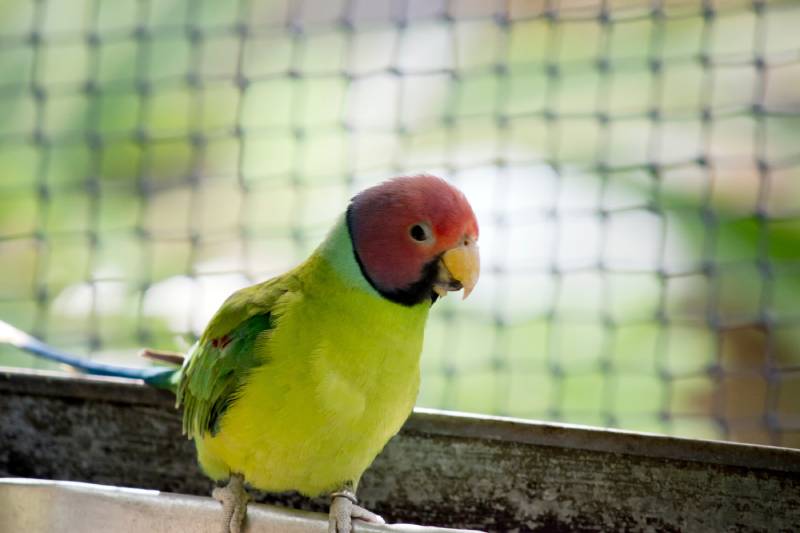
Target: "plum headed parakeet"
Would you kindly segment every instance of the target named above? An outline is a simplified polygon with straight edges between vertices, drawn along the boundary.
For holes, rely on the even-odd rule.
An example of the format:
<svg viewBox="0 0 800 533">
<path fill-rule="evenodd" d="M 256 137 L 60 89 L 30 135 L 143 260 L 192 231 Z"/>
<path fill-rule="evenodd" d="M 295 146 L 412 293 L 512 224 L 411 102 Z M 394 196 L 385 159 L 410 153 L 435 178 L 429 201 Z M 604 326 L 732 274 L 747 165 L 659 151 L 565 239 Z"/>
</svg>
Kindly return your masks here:
<svg viewBox="0 0 800 533">
<path fill-rule="evenodd" d="M 125 369 L 65 356 L 10 326 L 0 327 L 0 339 L 27 350 L 70 364 L 90 373 L 142 378 L 151 385 L 176 390 L 177 405 L 183 407 L 183 431 L 195 441 L 200 468 L 213 480 L 228 483 L 212 494 L 223 503 L 223 531 L 241 532 L 248 499 L 244 484 L 269 492 L 296 491 L 309 496 L 331 493 L 329 531 L 350 533 L 352 518 L 382 523 L 383 519 L 358 505 L 355 495 L 360 477 L 411 413 L 420 383 L 419 364 L 425 323 L 432 304 L 446 293 L 463 289 L 465 298 L 475 286 L 479 276 L 478 223 L 464 194 L 440 178 L 425 175 L 392 179 L 358 193 L 317 250 L 302 264 L 281 276 L 237 291 L 226 300 L 184 359 L 152 352 L 153 357 L 182 363 L 180 369 Z"/>
</svg>

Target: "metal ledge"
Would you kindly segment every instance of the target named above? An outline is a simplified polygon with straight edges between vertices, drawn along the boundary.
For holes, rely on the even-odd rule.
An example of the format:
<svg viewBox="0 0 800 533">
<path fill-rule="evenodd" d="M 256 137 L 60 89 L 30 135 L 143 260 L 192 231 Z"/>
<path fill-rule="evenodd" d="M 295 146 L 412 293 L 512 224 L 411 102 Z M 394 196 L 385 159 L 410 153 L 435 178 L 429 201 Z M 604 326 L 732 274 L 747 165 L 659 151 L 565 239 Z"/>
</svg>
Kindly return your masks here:
<svg viewBox="0 0 800 533">
<path fill-rule="evenodd" d="M 0 523 L 5 531 L 15 531 L 29 533 L 68 533 L 113 531 L 117 533 L 173 533 L 178 531 L 202 533 L 220 533 L 220 503 L 210 498 L 164 493 L 158 491 L 106 486 L 85 483 L 8 478 L 0 480 Z M 327 515 L 255 503 L 249 505 L 245 533 L 328 533 Z M 466 530 L 424 527 L 406 524 L 378 525 L 354 522 L 354 533 L 470 533 Z"/>
<path fill-rule="evenodd" d="M 417 410 L 397 437 L 392 440 L 365 475 L 358 494 L 366 506 L 389 520 L 494 531 L 645 530 L 715 531 L 724 530 L 800 530 L 800 454 L 799 450 L 706 441 L 498 418 Z M 180 436 L 180 419 L 170 395 L 128 380 L 78 377 L 66 374 L 8 371 L 0 372 L 0 476 L 74 480 L 208 496 L 210 484 L 197 469 L 192 444 Z M 294 495 L 262 495 L 261 500 L 314 510 L 325 510 L 325 500 L 307 500 Z"/>
</svg>

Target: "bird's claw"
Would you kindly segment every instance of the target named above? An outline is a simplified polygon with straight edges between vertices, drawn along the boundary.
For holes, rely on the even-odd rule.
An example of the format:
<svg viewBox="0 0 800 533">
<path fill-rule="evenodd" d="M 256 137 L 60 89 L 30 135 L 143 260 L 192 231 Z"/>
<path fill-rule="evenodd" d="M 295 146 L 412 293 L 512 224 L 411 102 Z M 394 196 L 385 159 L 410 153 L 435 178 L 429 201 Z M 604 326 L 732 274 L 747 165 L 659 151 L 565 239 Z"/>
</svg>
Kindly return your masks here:
<svg viewBox="0 0 800 533">
<path fill-rule="evenodd" d="M 244 478 L 239 474 L 233 474 L 225 487 L 215 487 L 212 493 L 212 497 L 222 503 L 223 507 L 222 533 L 242 533 L 244 529 L 243 524 L 246 517 L 247 509 L 247 505 L 250 498 L 244 486 Z"/>
<path fill-rule="evenodd" d="M 352 520 L 357 519 L 376 524 L 385 524 L 384 519 L 378 515 L 358 505 L 354 494 L 348 491 L 333 493 L 329 513 L 329 533 L 351 533 L 352 529 Z"/>
</svg>

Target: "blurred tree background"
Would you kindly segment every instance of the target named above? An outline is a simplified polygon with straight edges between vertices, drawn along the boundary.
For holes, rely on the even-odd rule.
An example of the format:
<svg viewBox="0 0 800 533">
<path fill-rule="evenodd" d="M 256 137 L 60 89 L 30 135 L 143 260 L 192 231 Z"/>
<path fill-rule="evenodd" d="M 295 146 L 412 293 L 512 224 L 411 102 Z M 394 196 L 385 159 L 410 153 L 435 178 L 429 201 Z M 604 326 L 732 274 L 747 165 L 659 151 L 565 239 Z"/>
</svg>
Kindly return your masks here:
<svg viewBox="0 0 800 533">
<path fill-rule="evenodd" d="M 431 172 L 447 178 L 467 192 L 482 225 L 483 278 L 470 301 L 437 303 L 426 338 L 421 406 L 800 447 L 800 4 L 795 0 L 636 0 L 426 1 L 5 0 L 0 12 L 0 317 L 62 348 L 100 359 L 136 364 L 140 346 L 185 350 L 230 291 L 285 271 L 308 255 L 355 191 L 393 175 Z M 0 348 L 0 365 L 55 368 L 9 349 Z"/>
</svg>

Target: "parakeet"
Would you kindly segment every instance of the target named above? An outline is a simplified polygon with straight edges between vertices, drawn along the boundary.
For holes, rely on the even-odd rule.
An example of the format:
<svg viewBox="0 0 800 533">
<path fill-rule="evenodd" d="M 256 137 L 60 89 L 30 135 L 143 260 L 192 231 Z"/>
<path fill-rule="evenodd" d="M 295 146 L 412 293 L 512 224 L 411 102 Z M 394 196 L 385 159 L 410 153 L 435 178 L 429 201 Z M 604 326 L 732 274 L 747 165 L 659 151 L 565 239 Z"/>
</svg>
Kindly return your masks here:
<svg viewBox="0 0 800 533">
<path fill-rule="evenodd" d="M 478 222 L 464 194 L 437 176 L 422 175 L 392 179 L 358 193 L 315 252 L 304 262 L 285 274 L 235 292 L 224 302 L 178 369 L 123 369 L 126 377 L 140 377 L 150 384 L 176 391 L 176 405 L 183 408 L 183 430 L 195 443 L 200 467 L 212 480 L 228 483 L 212 494 L 223 503 L 223 532 L 241 532 L 248 499 L 245 484 L 271 493 L 292 490 L 311 496 L 330 493 L 329 532 L 350 532 L 352 518 L 382 523 L 383 519 L 358 505 L 355 493 L 362 474 L 411 413 L 420 383 L 419 363 L 425 325 L 431 305 L 448 292 L 464 289 L 464 298 L 474 289 L 479 277 Z M 0 339 L 97 374 L 120 375 L 120 369 L 53 353 L 53 349 L 7 325 L 0 332 Z M 181 363 L 179 357 L 155 354 L 156 358 Z"/>
</svg>

